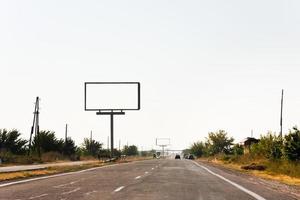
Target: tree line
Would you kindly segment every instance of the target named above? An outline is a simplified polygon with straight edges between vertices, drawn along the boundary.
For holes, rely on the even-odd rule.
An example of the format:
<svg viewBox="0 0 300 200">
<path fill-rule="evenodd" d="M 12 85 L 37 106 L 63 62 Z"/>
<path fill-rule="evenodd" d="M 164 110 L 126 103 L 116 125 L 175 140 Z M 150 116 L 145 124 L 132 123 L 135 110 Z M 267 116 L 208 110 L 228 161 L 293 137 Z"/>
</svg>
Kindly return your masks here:
<svg viewBox="0 0 300 200">
<path fill-rule="evenodd" d="M 272 160 L 286 160 L 291 161 L 300 162 L 300 131 L 296 126 L 283 137 L 281 137 L 271 132 L 266 133 L 268 134 L 261 135 L 257 143 L 251 145 L 249 151 L 250 156 L 262 157 Z M 234 137 L 229 137 L 227 132 L 223 130 L 220 130 L 216 132 L 210 132 L 204 141 L 195 142 L 191 145 L 189 149 L 184 150 L 184 154 L 193 154 L 198 157 L 207 157 L 221 155 L 231 155 L 240 156 L 244 154 L 244 149 L 245 147 L 241 144 L 234 144 Z"/>
<path fill-rule="evenodd" d="M 76 146 L 74 141 L 70 136 L 65 139 L 61 139 L 57 138 L 54 131 L 45 130 L 39 132 L 39 136 L 34 136 L 31 147 L 30 151 L 29 153 L 28 141 L 21 138 L 21 134 L 17 129 L 10 130 L 4 129 L 0 129 L 0 157 L 2 162 L 16 162 L 16 158 L 20 161 L 20 157 L 29 157 L 32 162 L 40 159 L 37 158 L 38 152 L 38 147 L 40 148 L 40 152 L 44 155 L 51 155 L 57 158 L 61 158 L 73 160 L 79 160 L 83 156 L 91 156 L 97 158 L 107 158 L 110 154 L 110 150 L 104 149 L 101 142 L 85 138 L 84 139 L 82 145 Z M 133 145 L 127 146 L 127 145 L 121 150 L 114 149 L 114 155 L 120 157 L 121 155 L 134 156 L 139 154 L 137 146 Z M 32 156 L 26 156 L 30 154 Z"/>
</svg>

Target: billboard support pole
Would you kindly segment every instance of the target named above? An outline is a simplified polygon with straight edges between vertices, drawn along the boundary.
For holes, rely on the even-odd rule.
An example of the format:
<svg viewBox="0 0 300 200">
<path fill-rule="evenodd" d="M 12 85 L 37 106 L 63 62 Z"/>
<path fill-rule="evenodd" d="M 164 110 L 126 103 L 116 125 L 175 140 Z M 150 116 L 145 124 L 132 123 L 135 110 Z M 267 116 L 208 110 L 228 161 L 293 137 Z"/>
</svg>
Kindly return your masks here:
<svg viewBox="0 0 300 200">
<path fill-rule="evenodd" d="M 113 135 L 114 131 L 114 121 L 113 114 L 110 115 L 111 129 L 111 150 L 110 155 L 111 153 L 111 158 L 115 157 L 114 156 L 113 149 L 114 151 L 114 133 Z"/>
<path fill-rule="evenodd" d="M 110 138 L 111 145 L 110 146 L 110 157 L 113 158 L 114 158 L 114 152 L 113 154 L 114 148 L 114 115 L 125 115 L 125 111 L 124 113 L 123 110 L 116 112 L 113 111 L 113 110 L 109 112 L 105 111 L 98 110 L 100 111 L 95 114 L 100 115 L 110 115 L 110 127 L 111 131 Z"/>
</svg>

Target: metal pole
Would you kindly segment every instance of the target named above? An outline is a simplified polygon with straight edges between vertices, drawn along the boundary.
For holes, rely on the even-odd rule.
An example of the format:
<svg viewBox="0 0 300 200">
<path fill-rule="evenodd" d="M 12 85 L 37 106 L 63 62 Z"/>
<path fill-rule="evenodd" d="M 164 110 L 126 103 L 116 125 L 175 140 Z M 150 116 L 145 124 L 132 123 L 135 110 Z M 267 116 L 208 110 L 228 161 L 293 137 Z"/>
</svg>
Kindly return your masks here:
<svg viewBox="0 0 300 200">
<path fill-rule="evenodd" d="M 107 151 L 109 151 L 109 135 L 107 138 Z"/>
<path fill-rule="evenodd" d="M 92 131 L 91 129 L 90 136 L 90 152 L 92 155 L 93 145 L 93 140 L 92 135 Z"/>
<path fill-rule="evenodd" d="M 36 130 L 37 142 L 38 144 L 37 143 L 38 150 L 37 148 L 38 152 L 38 157 L 41 158 L 41 153 L 40 144 L 40 140 L 39 125 L 39 97 L 37 97 L 37 104 L 36 119 Z"/>
<path fill-rule="evenodd" d="M 113 156 L 114 142 L 114 138 L 113 133 L 114 129 L 113 128 L 114 124 L 113 119 L 113 114 L 110 115 L 111 119 L 111 158 L 113 158 L 114 154 Z"/>
<path fill-rule="evenodd" d="M 33 124 L 32 124 L 30 136 L 29 142 L 28 157 L 30 155 L 31 151 L 32 136 L 34 132 L 34 130 L 36 119 L 36 114 L 37 102 L 36 104 L 37 100 L 37 98 L 35 104 L 34 113 Z"/>
<path fill-rule="evenodd" d="M 281 108 L 280 123 L 280 136 L 282 139 L 283 131 L 283 102 L 284 90 L 282 90 L 281 103 Z"/>
<path fill-rule="evenodd" d="M 65 129 L 65 146 L 67 142 L 67 136 L 68 128 L 68 124 L 66 124 Z"/>
</svg>

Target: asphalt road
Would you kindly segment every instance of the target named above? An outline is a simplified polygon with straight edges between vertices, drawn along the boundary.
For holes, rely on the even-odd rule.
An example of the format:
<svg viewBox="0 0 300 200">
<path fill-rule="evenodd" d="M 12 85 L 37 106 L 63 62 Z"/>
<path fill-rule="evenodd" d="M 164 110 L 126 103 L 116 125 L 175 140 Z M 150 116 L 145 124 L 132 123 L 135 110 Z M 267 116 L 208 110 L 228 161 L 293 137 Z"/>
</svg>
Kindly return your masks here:
<svg viewBox="0 0 300 200">
<path fill-rule="evenodd" d="M 91 200 L 96 199 L 128 199 L 133 200 L 137 199 L 146 200 L 155 199 L 160 200 L 164 199 L 177 200 L 245 200 L 262 200 L 267 199 L 286 200 L 295 199 L 284 193 L 273 190 L 261 183 L 226 171 L 221 169 L 196 163 L 189 160 L 181 160 L 167 159 L 165 160 L 151 160 L 111 166 L 62 175 L 25 182 L 12 182 L 0 185 L 0 200 L 10 200 L 41 199 L 48 200 L 87 199 Z"/>
</svg>

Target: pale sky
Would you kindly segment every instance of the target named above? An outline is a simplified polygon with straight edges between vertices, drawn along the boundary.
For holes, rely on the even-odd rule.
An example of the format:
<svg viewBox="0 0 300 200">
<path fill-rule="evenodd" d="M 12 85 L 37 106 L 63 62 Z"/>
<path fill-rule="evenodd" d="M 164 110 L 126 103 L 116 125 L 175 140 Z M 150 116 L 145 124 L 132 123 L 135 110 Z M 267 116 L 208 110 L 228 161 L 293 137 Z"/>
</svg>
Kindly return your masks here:
<svg viewBox="0 0 300 200">
<path fill-rule="evenodd" d="M 142 101 L 141 110 L 128 112 L 123 116 L 115 116 L 115 142 L 121 139 L 122 144 L 134 144 L 143 149 L 155 148 L 155 137 L 171 138 L 172 149 L 185 149 L 193 142 L 204 139 L 209 131 L 224 129 L 239 142 L 250 134 L 252 128 L 256 137 L 270 130 L 279 132 L 280 102 L 281 89 L 285 89 L 284 120 L 284 132 L 296 125 L 300 126 L 300 89 L 300 0 L 260 0 L 244 1 L 240 0 L 178 1 L 141 1 L 73 1 L 54 0 L 44 1 L 25 1 L 1 0 L 0 7 L 0 128 L 15 129 L 22 131 L 22 137 L 28 139 L 33 116 L 34 102 L 37 95 L 41 98 L 41 110 L 40 123 L 41 129 L 54 130 L 59 138 L 63 137 L 65 123 L 69 123 L 69 134 L 78 144 L 82 143 L 84 137 L 88 137 L 91 129 L 94 133 L 94 138 L 106 144 L 107 137 L 110 133 L 109 116 L 98 116 L 93 112 L 84 112 L 83 91 L 85 81 L 141 81 Z"/>
</svg>

